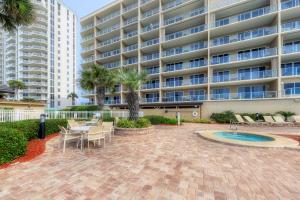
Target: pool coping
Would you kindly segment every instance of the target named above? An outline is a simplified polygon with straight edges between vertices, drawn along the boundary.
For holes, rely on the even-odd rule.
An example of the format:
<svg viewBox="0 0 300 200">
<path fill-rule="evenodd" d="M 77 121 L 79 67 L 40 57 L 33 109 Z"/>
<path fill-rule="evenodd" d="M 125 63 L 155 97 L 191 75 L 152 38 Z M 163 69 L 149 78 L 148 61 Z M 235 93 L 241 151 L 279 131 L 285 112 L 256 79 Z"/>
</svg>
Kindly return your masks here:
<svg viewBox="0 0 300 200">
<path fill-rule="evenodd" d="M 298 141 L 282 136 L 266 133 L 251 131 L 252 132 L 246 131 L 238 131 L 244 133 L 256 135 L 260 135 L 273 138 L 275 140 L 273 141 L 261 142 L 257 142 L 241 141 L 224 138 L 218 137 L 213 133 L 218 132 L 233 132 L 233 130 L 212 130 L 208 131 L 196 131 L 195 133 L 199 136 L 210 141 L 217 142 L 229 145 L 232 145 L 246 147 L 270 148 L 284 148 L 291 149 L 300 150 L 299 144 Z"/>
</svg>

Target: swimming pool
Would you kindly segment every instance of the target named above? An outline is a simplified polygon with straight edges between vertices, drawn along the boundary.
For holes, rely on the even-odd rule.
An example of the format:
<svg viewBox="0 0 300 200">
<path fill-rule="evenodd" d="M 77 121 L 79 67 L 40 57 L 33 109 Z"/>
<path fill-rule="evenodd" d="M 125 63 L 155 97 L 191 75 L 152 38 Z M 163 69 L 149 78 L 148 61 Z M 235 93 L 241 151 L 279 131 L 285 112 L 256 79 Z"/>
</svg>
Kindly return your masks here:
<svg viewBox="0 0 300 200">
<path fill-rule="evenodd" d="M 215 132 L 214 134 L 218 137 L 224 138 L 227 139 L 242 141 L 251 142 L 268 142 L 276 140 L 274 138 L 262 135 L 253 134 L 238 132 L 225 132 L 221 131 L 223 132 Z"/>
</svg>

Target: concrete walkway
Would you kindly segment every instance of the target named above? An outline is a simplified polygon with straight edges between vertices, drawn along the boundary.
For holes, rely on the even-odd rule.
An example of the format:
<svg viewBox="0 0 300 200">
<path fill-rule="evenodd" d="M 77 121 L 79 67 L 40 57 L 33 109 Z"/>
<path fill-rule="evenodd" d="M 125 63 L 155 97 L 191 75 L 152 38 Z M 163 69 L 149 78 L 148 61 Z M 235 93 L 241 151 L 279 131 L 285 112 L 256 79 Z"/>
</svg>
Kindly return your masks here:
<svg viewBox="0 0 300 200">
<path fill-rule="evenodd" d="M 228 128 L 228 126 L 215 125 L 186 124 L 180 127 L 166 126 L 156 126 L 154 134 L 132 137 L 115 137 L 112 142 L 104 148 L 93 149 L 89 152 L 81 152 L 74 147 L 70 146 L 64 155 L 59 147 L 57 138 L 49 142 L 45 153 L 31 162 L 19 164 L 0 171 L 0 199 L 42 200 L 46 199 L 57 200 L 68 199 L 72 200 L 105 199 L 168 199 L 172 200 L 189 199 L 214 199 L 218 200 L 227 199 L 256 199 L 274 200 L 281 199 L 300 199 L 300 151 L 277 149 L 265 149 L 231 146 L 207 141 L 192 133 L 197 130 L 220 129 Z M 297 134 L 300 128 L 260 128 L 261 131 L 284 134 Z M 242 130 L 250 130 L 254 128 L 246 127 Z"/>
</svg>

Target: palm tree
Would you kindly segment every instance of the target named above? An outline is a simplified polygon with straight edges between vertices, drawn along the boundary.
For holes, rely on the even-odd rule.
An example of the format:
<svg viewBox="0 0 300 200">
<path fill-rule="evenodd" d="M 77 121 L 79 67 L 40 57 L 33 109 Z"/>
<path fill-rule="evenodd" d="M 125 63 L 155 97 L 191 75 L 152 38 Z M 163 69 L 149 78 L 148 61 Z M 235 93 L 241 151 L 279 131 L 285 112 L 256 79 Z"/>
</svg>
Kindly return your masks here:
<svg viewBox="0 0 300 200">
<path fill-rule="evenodd" d="M 34 22 L 35 18 L 34 6 L 33 5 L 30 0 L 3 0 L 1 1 L 0 2 L 0 23 L 4 29 L 8 31 L 12 31 L 16 29 L 18 26 L 23 25 L 29 25 Z"/>
<path fill-rule="evenodd" d="M 16 100 L 20 99 L 18 97 L 18 90 L 26 89 L 27 88 L 25 84 L 21 81 L 17 80 L 10 80 L 8 83 L 8 84 L 10 88 L 15 90 L 15 98 Z"/>
<path fill-rule="evenodd" d="M 147 73 L 143 71 L 139 74 L 138 71 L 134 69 L 129 69 L 131 70 L 120 70 L 117 76 L 117 80 L 124 86 L 129 90 L 126 94 L 126 100 L 128 105 L 129 113 L 129 120 L 137 120 L 139 116 L 139 107 L 140 109 L 139 100 L 139 96 L 137 91 L 141 86 L 147 79 Z"/>
<path fill-rule="evenodd" d="M 72 105 L 74 106 L 75 105 L 75 101 L 78 97 L 78 95 L 74 92 L 70 93 L 67 97 L 68 99 L 71 98 L 72 100 Z"/>
<path fill-rule="evenodd" d="M 115 80 L 113 72 L 109 70 L 102 66 L 98 65 L 95 64 L 88 69 L 84 69 L 81 73 L 81 77 L 80 82 L 81 87 L 86 90 L 95 90 L 96 92 L 96 101 L 100 108 L 100 110 L 102 110 L 104 106 L 105 92 L 105 88 L 111 89 L 113 90 L 115 84 Z"/>
</svg>

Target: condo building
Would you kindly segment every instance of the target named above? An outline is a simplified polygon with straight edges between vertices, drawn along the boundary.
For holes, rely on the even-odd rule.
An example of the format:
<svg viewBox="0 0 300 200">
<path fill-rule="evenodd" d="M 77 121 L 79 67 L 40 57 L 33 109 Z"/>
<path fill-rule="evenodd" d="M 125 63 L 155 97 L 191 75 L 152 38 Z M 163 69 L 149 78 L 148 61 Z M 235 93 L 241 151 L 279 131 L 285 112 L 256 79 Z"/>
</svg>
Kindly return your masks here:
<svg viewBox="0 0 300 200">
<path fill-rule="evenodd" d="M 68 93 L 75 92 L 76 86 L 76 26 L 77 20 L 75 14 L 59 0 L 31 0 L 35 8 L 36 19 L 32 25 L 18 27 L 17 31 L 11 32 L 0 31 L 5 48 L 1 49 L 1 40 L 0 43 L 0 55 L 4 54 L 4 60 L 1 69 L 1 80 L 5 85 L 11 80 L 19 80 L 25 83 L 27 89 L 20 90 L 18 95 L 15 96 L 19 99 L 23 99 L 28 98 L 47 102 L 47 108 L 54 109 L 71 105 L 72 100 L 67 98 Z M 0 59 L 0 67 L 1 65 L 1 57 Z"/>
<path fill-rule="evenodd" d="M 300 90 L 300 0 L 118 0 L 82 18 L 81 23 L 82 67 L 87 68 L 95 63 L 115 71 L 120 68 L 135 68 L 139 71 L 145 70 L 149 75 L 149 80 L 139 90 L 141 105 L 144 109 L 174 108 L 178 109 L 202 107 L 202 114 L 207 116 L 213 112 L 219 112 L 223 110 L 232 110 L 238 112 L 272 112 L 288 109 L 300 112 L 299 104 Z M 121 108 L 126 107 L 125 96 L 127 90 L 120 85 L 116 85 L 116 92 L 107 91 L 105 103 L 113 107 Z M 84 92 L 83 96 L 89 98 L 91 103 L 95 102 L 95 91 Z"/>
</svg>

